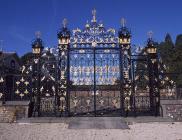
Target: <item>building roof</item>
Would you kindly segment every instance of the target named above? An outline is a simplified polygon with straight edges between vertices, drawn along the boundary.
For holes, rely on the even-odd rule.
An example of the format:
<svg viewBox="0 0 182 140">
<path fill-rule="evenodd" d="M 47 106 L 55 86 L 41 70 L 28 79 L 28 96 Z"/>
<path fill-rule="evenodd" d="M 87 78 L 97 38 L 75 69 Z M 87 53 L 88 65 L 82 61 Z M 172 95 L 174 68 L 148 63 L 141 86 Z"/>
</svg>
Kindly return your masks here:
<svg viewBox="0 0 182 140">
<path fill-rule="evenodd" d="M 2 52 L 1 50 L 0 55 L 0 60 L 1 62 L 4 58 L 4 60 L 8 58 L 8 57 L 12 57 L 12 56 L 16 59 L 19 64 L 20 62 L 20 60 L 16 52 Z"/>
</svg>

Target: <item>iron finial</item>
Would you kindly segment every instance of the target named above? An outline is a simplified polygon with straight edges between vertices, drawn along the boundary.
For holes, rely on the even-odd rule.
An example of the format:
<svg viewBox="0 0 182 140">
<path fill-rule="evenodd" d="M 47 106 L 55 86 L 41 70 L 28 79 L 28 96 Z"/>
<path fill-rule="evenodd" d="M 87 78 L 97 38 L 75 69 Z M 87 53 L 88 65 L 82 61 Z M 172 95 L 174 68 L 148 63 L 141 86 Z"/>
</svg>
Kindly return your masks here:
<svg viewBox="0 0 182 140">
<path fill-rule="evenodd" d="M 92 13 L 93 17 L 92 22 L 96 22 L 96 10 L 95 7 L 92 11 Z"/>
<path fill-rule="evenodd" d="M 0 40 L 0 51 L 3 51 L 3 40 Z"/>
<path fill-rule="evenodd" d="M 66 27 L 68 23 L 68 22 L 66 18 L 64 18 L 62 23 L 64 28 L 66 28 Z"/>
<path fill-rule="evenodd" d="M 126 22 L 125 18 L 122 18 L 121 21 L 121 26 L 124 27 L 125 27 L 126 23 Z"/>
<path fill-rule="evenodd" d="M 153 31 L 149 31 L 147 34 L 149 39 L 152 39 L 153 33 Z"/>
<path fill-rule="evenodd" d="M 41 32 L 40 31 L 36 31 L 35 34 L 36 38 L 40 38 L 41 36 Z"/>
</svg>

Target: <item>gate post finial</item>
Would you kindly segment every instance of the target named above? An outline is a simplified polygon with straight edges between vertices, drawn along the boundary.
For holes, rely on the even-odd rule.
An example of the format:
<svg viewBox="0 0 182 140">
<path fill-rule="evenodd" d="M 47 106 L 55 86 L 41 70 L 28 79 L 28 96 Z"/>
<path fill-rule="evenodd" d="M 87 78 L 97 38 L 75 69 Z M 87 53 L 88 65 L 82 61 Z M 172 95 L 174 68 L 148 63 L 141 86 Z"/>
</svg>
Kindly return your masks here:
<svg viewBox="0 0 182 140">
<path fill-rule="evenodd" d="M 66 28 L 66 27 L 68 23 L 67 19 L 65 17 L 62 22 L 64 28 Z"/>
<path fill-rule="evenodd" d="M 3 52 L 3 40 L 0 40 L 0 52 Z"/>
<path fill-rule="evenodd" d="M 36 38 L 40 38 L 41 36 L 41 32 L 40 31 L 36 31 L 35 34 Z"/>
<path fill-rule="evenodd" d="M 152 32 L 154 31 L 149 31 L 147 34 L 149 39 L 152 39 L 154 33 Z"/>
<path fill-rule="evenodd" d="M 126 19 L 125 18 L 121 18 L 121 23 L 122 27 L 125 27 L 126 23 Z"/>
<path fill-rule="evenodd" d="M 96 18 L 96 10 L 95 7 L 92 11 L 93 19 L 92 17 L 92 22 L 96 22 L 97 21 Z"/>
</svg>

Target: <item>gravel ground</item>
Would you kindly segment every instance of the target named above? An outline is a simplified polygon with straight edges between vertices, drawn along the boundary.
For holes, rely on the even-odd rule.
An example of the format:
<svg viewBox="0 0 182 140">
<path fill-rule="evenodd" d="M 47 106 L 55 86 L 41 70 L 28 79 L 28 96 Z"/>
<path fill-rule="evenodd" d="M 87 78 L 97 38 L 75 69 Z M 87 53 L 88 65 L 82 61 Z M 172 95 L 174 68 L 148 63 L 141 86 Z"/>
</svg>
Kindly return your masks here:
<svg viewBox="0 0 182 140">
<path fill-rule="evenodd" d="M 168 122 L 154 122 L 150 123 L 135 123 L 129 126 L 130 129 L 123 129 L 125 130 L 119 129 L 68 129 L 68 124 L 64 123 L 14 123 L 10 124 L 6 123 L 0 123 L 0 140 L 182 140 L 182 122 L 174 122 L 176 123 Z"/>
</svg>

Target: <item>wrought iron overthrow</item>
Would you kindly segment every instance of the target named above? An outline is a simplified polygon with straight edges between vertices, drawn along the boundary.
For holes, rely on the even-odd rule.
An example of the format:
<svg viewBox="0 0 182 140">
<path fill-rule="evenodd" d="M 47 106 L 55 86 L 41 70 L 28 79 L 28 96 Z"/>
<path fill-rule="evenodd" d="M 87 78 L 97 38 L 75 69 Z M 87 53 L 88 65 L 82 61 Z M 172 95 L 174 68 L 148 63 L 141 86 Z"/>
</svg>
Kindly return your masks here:
<svg viewBox="0 0 182 140">
<path fill-rule="evenodd" d="M 73 37 L 71 37 L 71 48 L 114 48 L 118 47 L 118 38 L 115 34 L 115 29 L 111 28 L 107 29 L 105 28 L 103 23 L 101 22 L 99 23 L 97 22 L 95 12 L 96 12 L 94 9 L 93 14 L 93 18 L 89 24 L 88 20 L 87 22 L 84 29 L 82 30 L 78 28 L 74 30 L 73 31 Z"/>
</svg>

